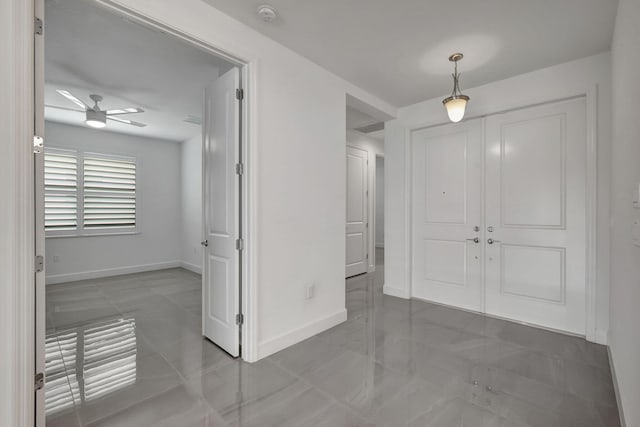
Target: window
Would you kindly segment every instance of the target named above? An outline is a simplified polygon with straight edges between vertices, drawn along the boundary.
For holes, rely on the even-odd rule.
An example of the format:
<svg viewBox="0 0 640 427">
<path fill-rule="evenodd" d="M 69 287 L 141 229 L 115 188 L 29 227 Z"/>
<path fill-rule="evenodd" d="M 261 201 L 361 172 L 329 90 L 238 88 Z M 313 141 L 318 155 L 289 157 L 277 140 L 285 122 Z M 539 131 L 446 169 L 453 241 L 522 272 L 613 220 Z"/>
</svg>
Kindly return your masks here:
<svg viewBox="0 0 640 427">
<path fill-rule="evenodd" d="M 63 150 L 48 150 L 45 154 L 45 172 L 44 176 L 45 184 L 45 230 L 76 230 L 78 225 L 77 219 L 78 215 L 77 197 L 78 187 L 77 183 L 78 173 L 77 156 L 75 152 Z"/>
<path fill-rule="evenodd" d="M 136 231 L 136 159 L 77 151 L 57 149 L 47 149 L 45 153 L 45 230 L 48 236 L 71 236 L 104 234 Z"/>
<path fill-rule="evenodd" d="M 83 178 L 84 194 L 83 223 L 85 229 L 96 229 L 127 228 L 134 229 L 136 225 L 136 167 L 135 160 L 108 158 L 99 155 L 87 154 L 84 158 L 84 169 Z"/>
</svg>

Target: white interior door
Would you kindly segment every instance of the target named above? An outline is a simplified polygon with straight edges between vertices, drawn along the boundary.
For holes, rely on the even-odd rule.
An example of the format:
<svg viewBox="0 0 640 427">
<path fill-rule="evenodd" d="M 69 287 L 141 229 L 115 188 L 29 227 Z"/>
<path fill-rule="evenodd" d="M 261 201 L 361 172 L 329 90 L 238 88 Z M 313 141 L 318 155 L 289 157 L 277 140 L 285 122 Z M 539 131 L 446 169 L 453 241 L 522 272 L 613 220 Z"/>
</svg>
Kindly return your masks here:
<svg viewBox="0 0 640 427">
<path fill-rule="evenodd" d="M 586 170 L 586 100 L 578 99 L 493 116 L 486 118 L 486 237 L 495 243 L 486 245 L 486 311 L 490 314 L 584 335 L 585 331 L 585 220 Z"/>
<path fill-rule="evenodd" d="M 413 225 L 412 248 L 412 295 L 418 298 L 477 311 L 481 310 L 481 297 L 482 247 L 480 237 L 482 189 L 482 145 L 480 120 L 472 120 L 463 123 L 446 125 L 414 132 L 412 140 L 412 196 L 413 204 L 412 221 Z"/>
<path fill-rule="evenodd" d="M 35 364 L 34 369 L 36 375 L 45 374 L 46 362 L 46 300 L 44 261 L 45 253 L 44 206 L 44 152 L 34 154 L 34 190 L 35 198 L 34 202 L 35 214 L 34 219 L 35 235 L 35 257 L 42 256 L 41 270 L 35 273 Z M 34 130 L 36 135 L 45 137 L 44 132 L 44 35 L 35 35 L 34 40 Z M 46 423 L 45 404 L 45 387 L 35 391 L 35 427 L 44 427 Z M 44 0 L 34 0 L 35 14 L 38 18 L 44 19 Z"/>
<path fill-rule="evenodd" d="M 235 93 L 239 86 L 239 69 L 233 68 L 210 85 L 205 92 L 203 131 L 203 209 L 205 242 L 203 268 L 203 335 L 235 357 L 239 355 L 240 347 L 240 327 L 236 321 L 236 315 L 240 313 L 240 286 L 239 279 L 240 253 L 236 246 L 236 241 L 239 237 L 239 177 L 236 173 L 236 165 L 239 161 L 239 123 L 240 105 Z"/>
<path fill-rule="evenodd" d="M 346 277 L 366 273 L 368 268 L 368 191 L 367 187 L 368 177 L 368 155 L 367 151 L 347 146 L 347 181 L 346 244 Z"/>
</svg>

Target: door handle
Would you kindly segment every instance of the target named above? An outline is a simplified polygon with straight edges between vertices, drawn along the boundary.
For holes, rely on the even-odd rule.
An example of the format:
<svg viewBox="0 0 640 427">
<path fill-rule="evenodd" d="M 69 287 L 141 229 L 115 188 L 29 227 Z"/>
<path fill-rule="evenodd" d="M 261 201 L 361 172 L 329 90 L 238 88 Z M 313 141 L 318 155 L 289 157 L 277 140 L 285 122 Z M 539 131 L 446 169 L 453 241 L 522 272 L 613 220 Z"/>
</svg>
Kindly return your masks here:
<svg viewBox="0 0 640 427">
<path fill-rule="evenodd" d="M 207 247 L 208 245 L 208 240 L 205 240 L 201 242 L 201 245 Z"/>
<path fill-rule="evenodd" d="M 479 244 L 479 238 L 477 237 L 473 238 L 469 238 L 465 240 L 470 241 L 472 241 L 477 244 L 478 242 Z"/>
<path fill-rule="evenodd" d="M 491 238 L 490 237 L 487 241 L 488 244 L 500 243 L 500 241 L 499 240 L 495 240 Z"/>
</svg>

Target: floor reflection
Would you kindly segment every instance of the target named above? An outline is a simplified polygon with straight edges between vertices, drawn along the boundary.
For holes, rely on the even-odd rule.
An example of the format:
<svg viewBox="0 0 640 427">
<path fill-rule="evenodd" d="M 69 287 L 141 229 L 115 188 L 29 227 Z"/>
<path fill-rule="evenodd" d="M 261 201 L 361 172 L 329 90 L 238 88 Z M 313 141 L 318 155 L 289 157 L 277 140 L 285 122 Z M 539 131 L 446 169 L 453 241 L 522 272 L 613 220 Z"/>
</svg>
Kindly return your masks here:
<svg viewBox="0 0 640 427">
<path fill-rule="evenodd" d="M 49 333 L 46 339 L 46 375 L 45 404 L 47 417 L 79 404 L 93 400 L 135 384 L 137 372 L 136 359 L 137 348 L 136 325 L 134 318 L 116 318 Z"/>
<path fill-rule="evenodd" d="M 232 358 L 201 335 L 201 277 L 180 268 L 51 286 L 47 288 L 47 308 L 49 335 L 47 339 L 47 427 L 152 426 L 278 427 L 293 426 L 317 427 L 366 426 L 386 427 L 413 426 L 573 426 L 616 427 L 619 423 L 606 349 L 580 339 L 416 300 L 394 298 L 383 294 L 383 265 L 378 265 L 375 272 L 346 280 L 348 321 L 250 365 Z"/>
</svg>

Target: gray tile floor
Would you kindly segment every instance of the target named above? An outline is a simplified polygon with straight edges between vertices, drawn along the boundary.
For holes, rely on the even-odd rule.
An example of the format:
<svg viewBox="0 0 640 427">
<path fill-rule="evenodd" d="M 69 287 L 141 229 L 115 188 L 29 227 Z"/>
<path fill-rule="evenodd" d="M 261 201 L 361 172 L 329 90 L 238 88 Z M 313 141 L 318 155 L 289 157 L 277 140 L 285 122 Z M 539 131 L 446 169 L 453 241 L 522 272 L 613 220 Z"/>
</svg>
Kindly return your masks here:
<svg viewBox="0 0 640 427">
<path fill-rule="evenodd" d="M 104 426 L 362 426 L 620 426 L 605 348 L 575 338 L 422 302 L 399 299 L 382 295 L 382 265 L 376 272 L 347 280 L 348 321 L 257 363 L 251 365 L 233 359 L 200 336 L 200 277 L 181 269 L 168 270 L 51 286 L 47 287 L 47 426 Z"/>
</svg>

